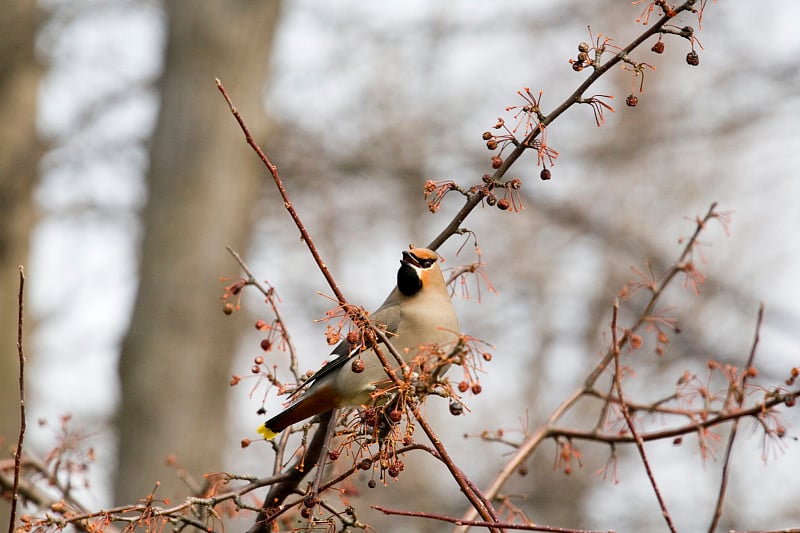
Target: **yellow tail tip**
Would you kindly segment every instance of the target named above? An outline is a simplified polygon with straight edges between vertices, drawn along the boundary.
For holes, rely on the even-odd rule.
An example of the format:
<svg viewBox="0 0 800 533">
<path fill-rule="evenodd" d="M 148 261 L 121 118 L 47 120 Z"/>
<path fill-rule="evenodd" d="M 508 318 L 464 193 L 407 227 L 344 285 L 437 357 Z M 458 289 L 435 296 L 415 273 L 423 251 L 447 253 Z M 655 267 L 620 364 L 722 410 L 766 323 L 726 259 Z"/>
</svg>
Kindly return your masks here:
<svg viewBox="0 0 800 533">
<path fill-rule="evenodd" d="M 257 432 L 266 440 L 271 440 L 279 434 L 271 430 L 265 424 L 261 424 L 257 429 Z"/>
</svg>

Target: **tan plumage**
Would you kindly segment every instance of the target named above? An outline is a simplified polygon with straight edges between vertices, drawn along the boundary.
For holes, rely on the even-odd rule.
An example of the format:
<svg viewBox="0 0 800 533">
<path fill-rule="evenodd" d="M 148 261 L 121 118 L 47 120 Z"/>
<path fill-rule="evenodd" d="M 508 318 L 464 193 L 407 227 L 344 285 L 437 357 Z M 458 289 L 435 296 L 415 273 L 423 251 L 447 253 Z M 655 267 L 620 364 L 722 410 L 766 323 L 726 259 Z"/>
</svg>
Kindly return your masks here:
<svg viewBox="0 0 800 533">
<path fill-rule="evenodd" d="M 397 285 L 381 306 L 369 317 L 371 322 L 387 331 L 392 345 L 405 361 L 409 362 L 420 353 L 420 348 L 436 344 L 446 351 L 452 348 L 458 339 L 458 321 L 435 252 L 421 247 L 404 251 L 397 277 Z M 350 348 L 345 339 L 332 352 L 338 357 L 325 365 L 304 384 L 305 391 L 297 402 L 260 426 L 258 430 L 268 440 L 292 424 L 335 408 L 368 404 L 377 385 L 389 379 L 372 349 L 357 354 L 365 364 L 363 372 L 357 373 L 352 370 Z M 381 351 L 390 363 L 396 362 L 387 349 Z"/>
</svg>

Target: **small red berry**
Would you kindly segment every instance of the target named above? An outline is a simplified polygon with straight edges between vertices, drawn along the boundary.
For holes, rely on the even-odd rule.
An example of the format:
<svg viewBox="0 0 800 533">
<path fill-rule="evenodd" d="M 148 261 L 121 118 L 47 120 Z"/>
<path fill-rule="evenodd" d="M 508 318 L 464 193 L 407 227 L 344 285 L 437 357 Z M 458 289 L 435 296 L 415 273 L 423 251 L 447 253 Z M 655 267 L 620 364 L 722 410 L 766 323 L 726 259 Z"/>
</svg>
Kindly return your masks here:
<svg viewBox="0 0 800 533">
<path fill-rule="evenodd" d="M 519 178 L 515 178 L 509 181 L 509 187 L 512 189 L 517 190 L 521 188 L 521 181 Z"/>
<path fill-rule="evenodd" d="M 458 416 L 462 414 L 463 412 L 463 405 L 460 403 L 455 401 L 451 401 L 449 405 L 449 409 L 451 414 L 454 416 Z"/>
<path fill-rule="evenodd" d="M 502 157 L 498 156 L 493 156 L 491 159 L 492 164 L 492 168 L 496 169 L 500 168 L 503 164 L 503 160 Z"/>
<path fill-rule="evenodd" d="M 496 140 L 492 139 L 491 139 L 486 142 L 486 145 L 489 150 L 494 150 L 497 148 L 498 144 Z"/>
<path fill-rule="evenodd" d="M 397 478 L 404 467 L 403 461 L 397 461 L 390 465 L 387 472 L 392 478 Z"/>
<path fill-rule="evenodd" d="M 369 459 L 364 459 L 359 462 L 358 467 L 359 469 L 363 470 L 367 470 L 371 469 L 372 463 Z"/>
<path fill-rule="evenodd" d="M 361 336 L 359 332 L 355 330 L 347 332 L 346 339 L 347 343 L 351 346 L 355 346 L 359 344 L 361 340 Z"/>
<path fill-rule="evenodd" d="M 264 363 L 263 357 L 259 356 L 256 356 L 254 359 L 254 363 L 257 365 L 260 365 Z"/>
<path fill-rule="evenodd" d="M 478 383 L 474 383 L 471 388 L 472 393 L 476 395 L 481 393 L 482 389 L 481 385 Z"/>
<path fill-rule="evenodd" d="M 389 418 L 392 422 L 396 423 L 400 421 L 402 418 L 402 412 L 397 409 L 393 409 L 389 414 Z"/>
<path fill-rule="evenodd" d="M 467 391 L 469 389 L 469 385 L 467 381 L 461 381 L 458 385 L 458 390 L 463 393 Z"/>
<path fill-rule="evenodd" d="M 272 343 L 269 339 L 265 338 L 260 343 L 260 347 L 265 351 L 269 351 L 271 347 Z"/>
<path fill-rule="evenodd" d="M 230 315 L 233 313 L 234 309 L 234 305 L 230 302 L 226 302 L 223 307 L 223 311 L 225 315 Z"/>
<path fill-rule="evenodd" d="M 651 51 L 658 54 L 662 54 L 664 52 L 665 46 L 663 42 L 664 41 L 659 40 L 651 47 Z"/>
<path fill-rule="evenodd" d="M 699 56 L 696 51 L 693 50 L 688 53 L 686 57 L 686 61 L 689 65 L 694 66 L 698 66 L 700 61 Z"/>
<path fill-rule="evenodd" d="M 540 173 L 540 179 L 546 181 L 546 180 L 550 180 L 552 176 L 550 170 L 546 168 L 544 168 Z"/>
<path fill-rule="evenodd" d="M 493 138 L 494 136 L 491 132 L 487 131 L 482 134 L 483 141 L 484 140 L 489 140 Z"/>
<path fill-rule="evenodd" d="M 510 206 L 510 202 L 506 199 L 504 198 L 497 201 L 497 207 L 501 210 L 508 210 Z"/>
<path fill-rule="evenodd" d="M 267 324 L 262 320 L 257 320 L 255 324 L 255 328 L 258 330 L 262 330 L 267 329 Z"/>
<path fill-rule="evenodd" d="M 368 487 L 370 488 L 374 488 L 376 487 L 376 483 L 374 479 L 370 479 L 368 483 Z"/>
<path fill-rule="evenodd" d="M 488 352 L 484 352 L 482 355 L 483 359 L 488 362 L 492 360 L 492 354 Z"/>
<path fill-rule="evenodd" d="M 255 365 L 251 367 L 251 372 L 254 374 L 258 374 L 260 371 L 260 367 L 257 365 Z"/>
<path fill-rule="evenodd" d="M 365 364 L 363 360 L 361 359 L 355 359 L 351 364 L 351 368 L 352 372 L 356 373 L 360 373 L 364 371 L 365 369 Z"/>
<path fill-rule="evenodd" d="M 638 98 L 635 94 L 631 94 L 626 97 L 626 105 L 630 107 L 635 107 L 638 103 Z"/>
<path fill-rule="evenodd" d="M 589 51 L 590 47 L 590 45 L 586 42 L 580 42 L 578 46 L 578 51 L 581 53 L 585 53 Z"/>
</svg>

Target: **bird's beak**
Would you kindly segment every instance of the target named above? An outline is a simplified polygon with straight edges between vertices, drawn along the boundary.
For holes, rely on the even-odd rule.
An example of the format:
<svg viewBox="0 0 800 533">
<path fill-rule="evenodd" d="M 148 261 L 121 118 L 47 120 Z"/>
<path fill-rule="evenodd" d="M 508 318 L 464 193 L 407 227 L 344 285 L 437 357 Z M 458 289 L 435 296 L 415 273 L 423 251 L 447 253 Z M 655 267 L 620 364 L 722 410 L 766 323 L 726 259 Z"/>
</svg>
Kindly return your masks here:
<svg viewBox="0 0 800 533">
<path fill-rule="evenodd" d="M 422 268 L 420 264 L 417 260 L 412 254 L 407 251 L 402 251 L 403 259 L 401 260 L 401 264 L 405 263 L 418 268 Z"/>
</svg>

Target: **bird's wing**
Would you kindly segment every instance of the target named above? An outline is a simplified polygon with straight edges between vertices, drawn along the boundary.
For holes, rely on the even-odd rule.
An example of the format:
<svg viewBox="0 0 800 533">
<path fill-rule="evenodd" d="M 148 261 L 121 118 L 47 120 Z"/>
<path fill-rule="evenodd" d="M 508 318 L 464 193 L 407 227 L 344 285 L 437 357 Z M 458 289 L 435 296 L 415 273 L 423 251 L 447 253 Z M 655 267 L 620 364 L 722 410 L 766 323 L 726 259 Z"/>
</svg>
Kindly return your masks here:
<svg viewBox="0 0 800 533">
<path fill-rule="evenodd" d="M 321 378 L 340 368 L 359 352 L 356 350 L 351 350 L 349 344 L 346 339 L 340 342 L 333 350 L 331 354 L 337 357 L 329 361 L 318 370 L 289 395 L 288 400 L 292 400 L 302 391 L 309 387 Z M 370 316 L 370 321 L 375 327 L 379 327 L 388 334 L 395 334 L 399 328 L 400 318 L 400 313 L 394 310 L 397 304 L 396 288 L 379 308 Z"/>
</svg>

